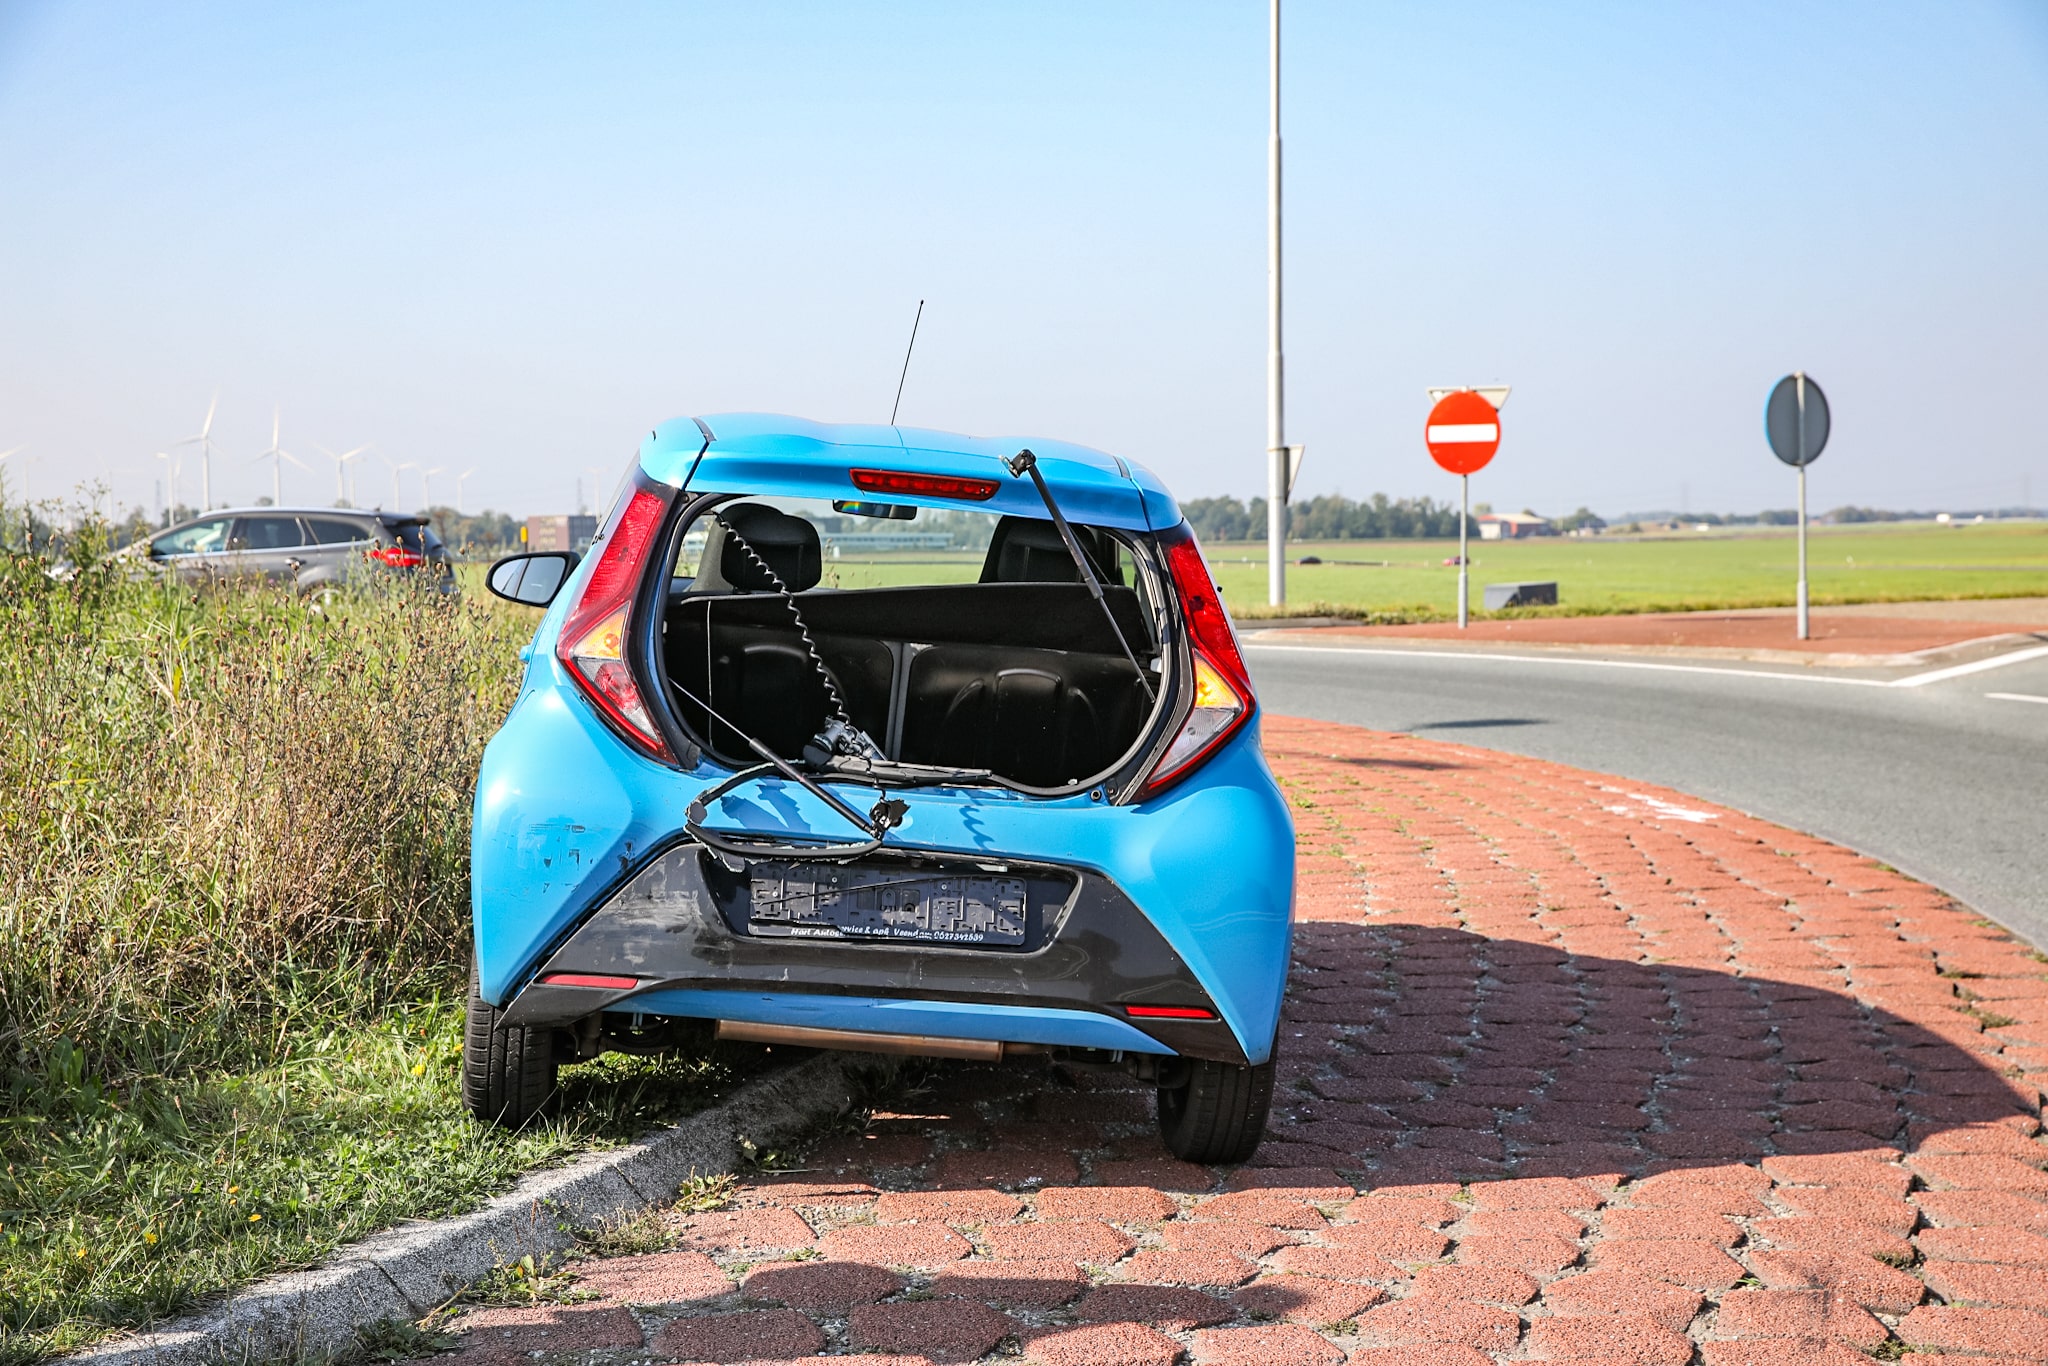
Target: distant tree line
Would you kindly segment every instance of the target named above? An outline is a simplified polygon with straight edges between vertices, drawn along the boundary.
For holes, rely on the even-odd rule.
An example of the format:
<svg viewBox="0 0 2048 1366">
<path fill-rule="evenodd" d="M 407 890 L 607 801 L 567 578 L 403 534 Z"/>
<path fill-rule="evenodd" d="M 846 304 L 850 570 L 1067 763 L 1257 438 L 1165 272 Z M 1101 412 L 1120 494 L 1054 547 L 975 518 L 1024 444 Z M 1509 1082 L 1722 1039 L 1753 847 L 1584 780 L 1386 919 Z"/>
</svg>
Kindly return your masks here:
<svg viewBox="0 0 2048 1366">
<path fill-rule="evenodd" d="M 1290 504 L 1287 510 L 1288 536 L 1303 540 L 1339 540 L 1456 537 L 1458 508 L 1426 497 L 1393 499 L 1381 493 L 1364 500 L 1352 500 L 1340 495 L 1324 495 Z M 1247 503 L 1230 496 L 1183 501 L 1182 509 L 1199 538 L 1206 542 L 1239 541 L 1263 538 L 1267 528 L 1267 501 L 1256 496 Z"/>
<path fill-rule="evenodd" d="M 478 514 L 464 515 L 444 505 L 428 508 L 424 513 L 443 542 L 458 554 L 486 554 L 518 548 L 522 521 L 509 514 L 486 509 Z"/>
</svg>

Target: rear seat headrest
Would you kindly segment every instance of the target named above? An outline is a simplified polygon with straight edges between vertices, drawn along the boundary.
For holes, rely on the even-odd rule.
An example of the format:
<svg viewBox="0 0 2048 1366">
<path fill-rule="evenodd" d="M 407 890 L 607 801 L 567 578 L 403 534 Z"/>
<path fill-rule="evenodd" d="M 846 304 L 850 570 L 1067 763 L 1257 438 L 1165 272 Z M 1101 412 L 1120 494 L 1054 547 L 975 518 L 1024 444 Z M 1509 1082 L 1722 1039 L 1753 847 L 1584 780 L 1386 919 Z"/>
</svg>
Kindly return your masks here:
<svg viewBox="0 0 2048 1366">
<path fill-rule="evenodd" d="M 980 582 L 1079 582 L 1079 573 L 1057 527 L 1050 520 L 1004 515 L 995 527 L 980 578 Z M 1108 538 L 1090 527 L 1074 526 L 1073 531 L 1091 560 L 1099 579 L 1106 584 L 1121 584 L 1121 576 L 1113 548 L 1103 545 Z"/>
<path fill-rule="evenodd" d="M 775 584 L 739 543 L 742 538 L 792 593 L 815 588 L 822 574 L 821 542 L 816 528 L 808 521 L 763 504 L 739 503 L 720 508 L 716 514 L 732 532 L 725 539 L 719 565 L 721 576 L 738 592 L 774 591 Z"/>
</svg>

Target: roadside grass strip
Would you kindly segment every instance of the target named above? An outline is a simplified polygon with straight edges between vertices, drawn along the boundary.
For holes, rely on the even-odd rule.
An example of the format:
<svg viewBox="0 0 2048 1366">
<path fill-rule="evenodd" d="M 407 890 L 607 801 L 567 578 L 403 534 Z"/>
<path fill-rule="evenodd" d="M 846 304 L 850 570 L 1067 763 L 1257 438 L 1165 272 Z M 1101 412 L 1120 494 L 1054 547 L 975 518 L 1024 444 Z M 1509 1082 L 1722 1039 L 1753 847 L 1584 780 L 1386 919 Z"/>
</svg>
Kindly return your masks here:
<svg viewBox="0 0 2048 1366">
<path fill-rule="evenodd" d="M 380 1023 L 289 1036 L 276 1063 L 244 1074 L 142 1078 L 119 1092 L 65 1068 L 33 1102 L 43 1113 L 10 1114 L 4 1177 L 0 1177 L 0 1363 L 15 1366 L 87 1344 L 118 1327 L 134 1327 L 188 1311 L 207 1298 L 272 1272 L 309 1265 L 337 1247 L 404 1220 L 444 1217 L 474 1208 L 521 1173 L 590 1149 L 614 1146 L 711 1104 L 736 1078 L 730 1061 L 608 1057 L 563 1070 L 562 1116 L 511 1134 L 478 1125 L 459 1105 L 460 1004 L 451 1000 L 397 1010 Z"/>
<path fill-rule="evenodd" d="M 567 1119 L 508 1136 L 479 1131 L 457 1104 L 460 1000 L 470 955 L 467 849 L 470 797 L 482 744 L 514 699 L 531 616 L 490 601 L 403 590 L 366 592 L 316 607 L 274 588 L 233 584 L 203 590 L 152 580 L 112 554 L 104 525 L 85 517 L 59 544 L 19 550 L 17 510 L 0 508 L 0 1363 L 25 1363 L 170 1314 L 401 1219 L 436 1216 L 475 1205 L 525 1169 L 626 1138 L 699 1109 L 734 1079 L 730 1065 L 607 1059 L 565 1072 Z"/>
</svg>

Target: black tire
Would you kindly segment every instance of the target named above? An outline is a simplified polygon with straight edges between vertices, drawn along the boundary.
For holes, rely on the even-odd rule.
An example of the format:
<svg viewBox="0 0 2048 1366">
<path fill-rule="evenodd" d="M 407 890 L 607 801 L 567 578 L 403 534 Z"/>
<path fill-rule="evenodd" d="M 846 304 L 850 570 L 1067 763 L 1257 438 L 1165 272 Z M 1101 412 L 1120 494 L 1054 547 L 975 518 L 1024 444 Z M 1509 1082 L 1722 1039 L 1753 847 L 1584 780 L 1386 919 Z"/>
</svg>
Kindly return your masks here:
<svg viewBox="0 0 2048 1366">
<path fill-rule="evenodd" d="M 477 1119 L 505 1128 L 518 1129 L 541 1111 L 553 1097 L 557 1082 L 557 1053 L 553 1030 L 501 1026 L 502 1012 L 481 998 L 476 972 L 473 966 L 470 982 L 463 1053 L 463 1102 Z"/>
<path fill-rule="evenodd" d="M 1253 1067 L 1201 1060 L 1187 1060 L 1187 1085 L 1160 1089 L 1157 1104 L 1158 1123 L 1166 1146 L 1178 1158 L 1200 1164 L 1238 1163 L 1250 1159 L 1261 1142 L 1271 1106 L 1278 1060 L 1274 1058 Z"/>
</svg>

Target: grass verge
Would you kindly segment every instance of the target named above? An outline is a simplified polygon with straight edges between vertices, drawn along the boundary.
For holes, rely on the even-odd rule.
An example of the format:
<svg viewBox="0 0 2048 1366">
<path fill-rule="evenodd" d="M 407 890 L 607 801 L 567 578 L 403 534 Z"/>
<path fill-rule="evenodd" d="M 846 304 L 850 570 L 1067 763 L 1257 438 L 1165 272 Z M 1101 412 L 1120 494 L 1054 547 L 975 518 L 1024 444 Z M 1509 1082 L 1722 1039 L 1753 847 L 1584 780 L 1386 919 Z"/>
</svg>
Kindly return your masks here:
<svg viewBox="0 0 2048 1366">
<path fill-rule="evenodd" d="M 33 1155 L 14 1153 L 0 1197 L 11 1209 L 0 1251 L 0 1300 L 8 1305 L 0 1362 L 20 1366 L 86 1344 L 114 1329 L 168 1317 L 268 1273 L 307 1265 L 339 1246 L 405 1219 L 442 1217 L 473 1208 L 525 1171 L 595 1148 L 614 1146 L 712 1103 L 747 1060 L 608 1057 L 564 1070 L 561 1116 L 513 1135 L 476 1125 L 458 1103 L 461 1003 L 452 1000 L 394 1008 L 376 1023 L 288 1033 L 282 1055 L 268 1066 L 231 1074 L 157 1078 L 130 1103 L 90 1084 L 73 1088 L 69 1114 L 15 1117 L 40 1131 Z"/>
<path fill-rule="evenodd" d="M 168 1315 L 267 1273 L 303 1266 L 339 1244 L 399 1220 L 471 1208 L 521 1171 L 586 1147 L 617 1142 L 705 1105 L 730 1081 L 735 1063 L 610 1058 L 565 1071 L 565 1118 L 511 1136 L 475 1128 L 458 1107 L 459 1013 L 469 957 L 467 850 L 470 796 L 482 747 L 513 698 L 532 615 L 485 600 L 395 590 L 354 595 L 324 610 L 259 585 L 197 591 L 139 575 L 89 520 L 54 548 L 0 554 L 0 1363 L 17 1366 Z"/>
</svg>

